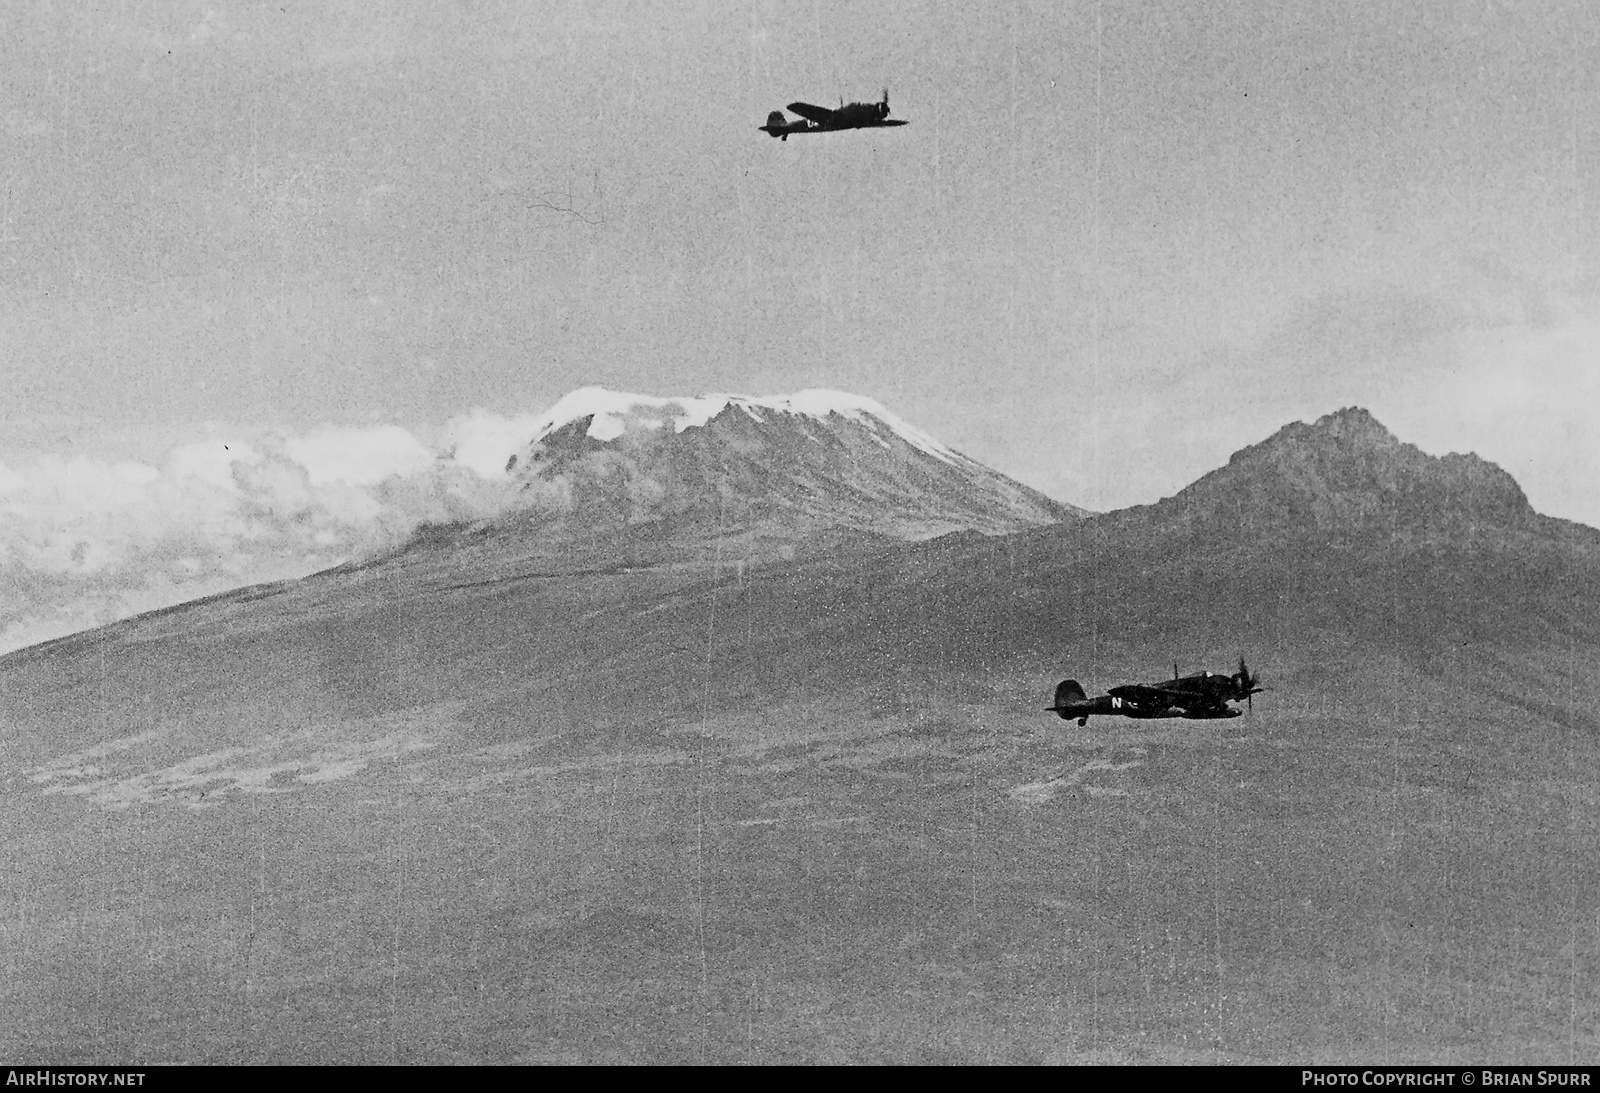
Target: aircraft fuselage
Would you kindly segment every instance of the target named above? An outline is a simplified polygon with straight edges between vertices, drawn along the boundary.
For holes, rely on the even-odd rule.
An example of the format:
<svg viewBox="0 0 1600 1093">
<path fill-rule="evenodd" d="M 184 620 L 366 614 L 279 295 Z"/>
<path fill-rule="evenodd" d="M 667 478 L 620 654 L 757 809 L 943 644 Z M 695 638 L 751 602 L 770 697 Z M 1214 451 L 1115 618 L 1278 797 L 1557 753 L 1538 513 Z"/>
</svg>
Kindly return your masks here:
<svg viewBox="0 0 1600 1093">
<path fill-rule="evenodd" d="M 1231 690 L 1203 691 L 1199 689 L 1181 691 L 1134 685 L 1111 688 L 1108 694 L 1090 699 L 1075 680 L 1065 680 L 1057 687 L 1054 704 L 1047 709 L 1066 720 L 1077 720 L 1080 726 L 1085 725 L 1089 716 L 1120 716 L 1138 719 L 1180 718 L 1206 720 L 1238 717 L 1243 711 L 1227 706 L 1227 699 L 1234 697 Z"/>
<path fill-rule="evenodd" d="M 773 136 L 785 140 L 791 134 L 825 132 L 865 128 L 902 126 L 908 123 L 901 119 L 888 120 L 889 108 L 886 92 L 884 100 L 878 103 L 852 103 L 832 109 L 801 102 L 790 103 L 787 109 L 801 116 L 801 121 L 789 122 L 780 110 L 769 114 L 766 124 L 757 128 Z"/>
</svg>

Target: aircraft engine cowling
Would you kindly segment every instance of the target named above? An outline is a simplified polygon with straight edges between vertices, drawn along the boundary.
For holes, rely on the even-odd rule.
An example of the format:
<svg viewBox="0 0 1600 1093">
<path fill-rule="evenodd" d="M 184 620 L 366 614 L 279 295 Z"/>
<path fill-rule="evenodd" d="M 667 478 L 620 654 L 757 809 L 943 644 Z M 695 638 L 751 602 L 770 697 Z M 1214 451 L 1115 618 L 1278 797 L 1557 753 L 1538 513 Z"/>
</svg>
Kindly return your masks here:
<svg viewBox="0 0 1600 1093">
<path fill-rule="evenodd" d="M 769 114 L 767 121 L 767 126 L 772 127 L 784 127 L 787 123 L 784 113 L 780 111 L 774 111 Z"/>
</svg>

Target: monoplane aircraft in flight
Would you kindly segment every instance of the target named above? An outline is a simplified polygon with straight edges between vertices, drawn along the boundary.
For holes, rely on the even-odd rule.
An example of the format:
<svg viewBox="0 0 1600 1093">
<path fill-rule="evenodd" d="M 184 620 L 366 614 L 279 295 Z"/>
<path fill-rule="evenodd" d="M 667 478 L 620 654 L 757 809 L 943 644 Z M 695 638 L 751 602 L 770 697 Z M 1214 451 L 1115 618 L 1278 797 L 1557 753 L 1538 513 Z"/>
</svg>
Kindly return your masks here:
<svg viewBox="0 0 1600 1093">
<path fill-rule="evenodd" d="M 1127 684 L 1110 688 L 1105 695 L 1090 700 L 1077 680 L 1065 680 L 1056 687 L 1054 704 L 1047 709 L 1063 719 L 1076 719 L 1082 727 L 1090 715 L 1123 716 L 1144 719 L 1163 718 L 1216 719 L 1237 717 L 1242 712 L 1230 706 L 1230 702 L 1244 701 L 1248 706 L 1253 695 L 1264 690 L 1241 656 L 1238 672 L 1230 675 L 1207 672 L 1179 678 L 1175 665 L 1173 680 L 1156 684 Z"/>
<path fill-rule="evenodd" d="M 772 111 L 765 125 L 757 128 L 785 141 L 792 134 L 836 131 L 850 129 L 903 126 L 908 122 L 904 120 L 889 120 L 888 92 L 885 88 L 882 100 L 876 103 L 863 102 L 843 103 L 835 110 L 801 102 L 789 103 L 787 109 L 800 116 L 800 120 L 789 122 L 782 111 Z"/>
</svg>

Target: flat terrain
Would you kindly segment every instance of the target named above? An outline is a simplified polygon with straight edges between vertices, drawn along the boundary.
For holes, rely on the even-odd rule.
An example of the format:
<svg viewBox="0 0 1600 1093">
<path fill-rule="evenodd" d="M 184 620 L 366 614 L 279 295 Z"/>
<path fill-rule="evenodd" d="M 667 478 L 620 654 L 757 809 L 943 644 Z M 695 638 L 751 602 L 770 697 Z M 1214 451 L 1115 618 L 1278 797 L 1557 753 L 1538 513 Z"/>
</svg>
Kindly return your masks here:
<svg viewBox="0 0 1600 1093">
<path fill-rule="evenodd" d="M 9 839 L 0 897 L 0 1057 L 31 1062 L 1076 1062 L 1592 1062 L 1600 1052 L 1599 756 L 1589 644 L 1557 636 L 1526 656 L 1480 647 L 1324 662 L 1314 642 L 1246 649 L 1271 686 L 1250 716 L 1226 722 L 1061 722 L 1041 712 L 1065 662 L 1091 686 L 1159 675 L 1174 651 L 1165 640 L 1109 644 L 1069 619 L 1051 650 L 1004 614 L 963 610 L 952 580 L 933 580 L 939 548 L 885 553 L 854 568 L 831 562 L 455 581 L 426 561 L 249 592 L 83 637 L 0 664 L 0 810 Z"/>
</svg>

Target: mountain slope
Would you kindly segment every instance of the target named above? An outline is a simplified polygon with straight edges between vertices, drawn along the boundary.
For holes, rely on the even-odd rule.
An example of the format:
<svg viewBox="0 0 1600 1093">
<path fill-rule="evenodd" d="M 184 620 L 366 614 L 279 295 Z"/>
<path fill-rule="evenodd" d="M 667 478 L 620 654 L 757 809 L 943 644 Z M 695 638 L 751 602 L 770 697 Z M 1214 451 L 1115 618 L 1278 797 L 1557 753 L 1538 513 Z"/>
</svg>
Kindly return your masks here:
<svg viewBox="0 0 1600 1093">
<path fill-rule="evenodd" d="M 696 565 L 529 566 L 460 529 L 374 565 L 232 594 L 0 658 L 0 820 L 14 836 L 0 899 L 10 956 L 0 1007 L 0 1049 L 38 1061 L 1247 1061 L 1544 1062 L 1586 1059 L 1600 1007 L 1580 986 L 1598 974 L 1600 851 L 1593 787 L 1600 778 L 1600 684 L 1582 669 L 1600 653 L 1600 532 L 1531 514 L 1498 470 L 1467 457 L 1429 458 L 1350 411 L 1278 433 L 1160 504 L 996 536 L 968 532 L 903 543 L 876 536 L 758 566 L 711 550 Z M 1229 663 L 1242 650 L 1272 688 L 1238 721 L 1064 724 L 1041 711 L 1057 678 L 1071 673 L 1092 687 Z M 583 481 L 591 457 L 639 460 L 597 413 L 541 458 L 572 461 L 542 483 Z M 700 550 L 704 507 L 637 525 Z M 682 481 L 707 481 L 694 447 Z"/>
</svg>

